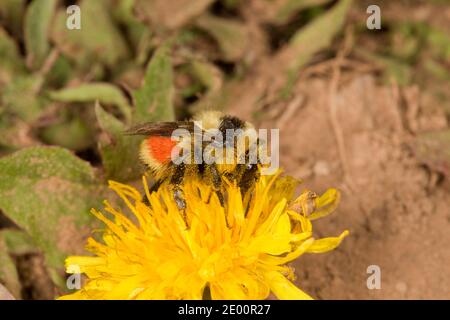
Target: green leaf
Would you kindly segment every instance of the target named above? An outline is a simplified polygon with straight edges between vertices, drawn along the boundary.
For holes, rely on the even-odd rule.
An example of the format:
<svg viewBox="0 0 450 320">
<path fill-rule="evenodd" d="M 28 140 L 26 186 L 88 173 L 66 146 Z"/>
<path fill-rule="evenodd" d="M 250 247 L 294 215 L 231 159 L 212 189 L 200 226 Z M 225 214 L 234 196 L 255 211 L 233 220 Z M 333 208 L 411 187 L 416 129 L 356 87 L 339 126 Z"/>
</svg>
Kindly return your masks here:
<svg viewBox="0 0 450 320">
<path fill-rule="evenodd" d="M 16 37 L 21 37 L 26 0 L 1 0 L 0 12 L 0 16 L 6 21 L 3 23 L 12 33 Z"/>
<path fill-rule="evenodd" d="M 165 29 L 176 29 L 182 27 L 207 9 L 207 7 L 215 0 L 173 0 L 169 1 L 165 0 L 135 0 L 135 11 L 140 13 L 144 20 L 150 24 L 152 28 Z"/>
<path fill-rule="evenodd" d="M 345 20 L 346 14 L 350 7 L 352 0 L 341 0 L 331 9 L 297 32 L 290 41 L 288 47 L 292 60 L 289 65 L 290 72 L 294 72 L 310 61 L 314 54 L 328 47 L 335 36 L 341 29 Z"/>
<path fill-rule="evenodd" d="M 302 10 L 310 7 L 324 5 L 332 0 L 286 0 L 279 5 L 276 11 L 273 21 L 278 24 L 283 24 L 287 22 L 296 13 Z"/>
<path fill-rule="evenodd" d="M 237 61 L 244 55 L 246 47 L 245 47 L 248 43 L 248 34 L 244 24 L 230 19 L 222 18 L 207 14 L 200 16 L 196 21 L 196 25 L 211 35 L 217 42 L 223 54 L 223 59 L 227 61 Z"/>
<path fill-rule="evenodd" d="M 450 81 L 450 71 L 446 69 L 443 65 L 431 58 L 428 59 L 424 61 L 424 70 L 431 75 L 442 81 L 446 81 L 446 82 Z"/>
<path fill-rule="evenodd" d="M 328 47 L 331 43 L 333 39 L 341 29 L 344 23 L 347 11 L 348 11 L 353 0 L 341 0 L 331 9 L 317 18 L 307 25 L 296 32 L 287 45 L 278 55 L 280 66 L 287 74 L 287 78 L 283 87 L 278 95 L 282 98 L 289 96 L 296 79 L 299 69 L 308 63 L 315 54 Z"/>
<path fill-rule="evenodd" d="M 412 73 L 413 71 L 411 66 L 403 61 L 404 60 L 394 58 L 394 57 L 373 53 L 363 48 L 356 48 L 355 51 L 361 56 L 369 60 L 383 68 L 383 81 L 387 84 L 391 84 L 393 80 L 400 85 L 409 85 L 412 79 Z"/>
<path fill-rule="evenodd" d="M 144 22 L 140 21 L 134 11 L 134 6 L 135 0 L 123 0 L 118 2 L 114 9 L 114 16 L 126 30 L 128 40 L 133 46 L 136 58 L 135 59 L 137 63 L 141 64 L 145 63 L 150 52 L 152 44 L 152 31 Z"/>
<path fill-rule="evenodd" d="M 189 66 L 189 72 L 196 80 L 200 82 L 202 86 L 206 87 L 207 91 L 200 99 L 190 106 L 190 109 L 194 111 L 202 110 L 210 108 L 212 106 L 217 107 L 221 105 L 218 102 L 222 93 L 222 89 L 224 85 L 223 75 L 220 69 L 213 64 L 203 61 L 192 61 Z"/>
<path fill-rule="evenodd" d="M 4 107 L 7 111 L 25 121 L 30 122 L 36 120 L 42 113 L 47 105 L 47 100 L 43 97 L 38 95 L 39 89 L 43 82 L 43 78 L 38 75 L 25 75 L 23 76 L 17 76 L 3 88 L 3 95 L 1 101 Z"/>
<path fill-rule="evenodd" d="M 26 70 L 25 66 L 20 56 L 19 51 L 16 44 L 13 39 L 10 38 L 4 29 L 0 28 L 0 62 L 1 60 L 0 69 L 0 84 L 4 85 L 5 84 L 10 82 L 14 76 L 24 73 Z"/>
<path fill-rule="evenodd" d="M 89 73 L 92 66 L 100 63 L 112 68 L 117 66 L 118 63 L 126 59 L 130 56 L 130 52 L 126 42 L 111 15 L 112 9 L 112 2 L 107 0 L 81 0 L 79 4 L 81 12 L 81 30 L 69 30 L 66 26 L 67 13 L 63 10 L 58 11 L 53 25 L 52 34 L 52 38 L 58 48 L 68 57 L 77 62 L 78 66 Z"/>
<path fill-rule="evenodd" d="M 8 217 L 29 234 L 35 244 L 45 254 L 47 265 L 53 268 L 62 268 L 65 257 L 71 254 L 82 253 L 86 235 L 90 234 L 93 218 L 89 212 L 92 207 L 98 207 L 103 197 L 105 187 L 99 183 L 94 174 L 92 167 L 86 162 L 78 158 L 67 150 L 57 147 L 33 147 L 22 150 L 0 159 L 0 207 L 4 213 Z"/>
<path fill-rule="evenodd" d="M 62 55 L 59 56 L 55 61 L 51 69 L 46 75 L 46 87 L 55 87 L 59 88 L 65 85 L 70 80 L 76 77 L 76 70 L 68 58 Z"/>
<path fill-rule="evenodd" d="M 139 166 L 138 156 L 140 139 L 135 136 L 125 136 L 124 132 L 126 128 L 124 124 L 112 115 L 104 110 L 98 103 L 95 108 L 97 119 L 103 132 L 99 140 L 99 147 L 105 172 L 107 178 L 122 181 L 127 181 L 136 179 L 141 175 L 143 170 Z"/>
<path fill-rule="evenodd" d="M 448 63 L 450 62 L 450 37 L 448 32 L 434 28 L 429 27 L 428 29 L 427 40 L 433 52 L 438 58 L 442 59 Z"/>
<path fill-rule="evenodd" d="M 38 250 L 31 237 L 22 230 L 14 229 L 2 229 L 0 232 L 0 238 L 3 238 L 5 244 L 8 252 L 14 255 L 23 255 L 33 253 L 37 253 Z"/>
<path fill-rule="evenodd" d="M 209 90 L 216 91 L 222 86 L 223 82 L 223 75 L 220 69 L 213 64 L 203 61 L 196 60 L 198 61 L 192 61 L 190 65 L 190 71 L 193 76 L 203 85 L 209 89 Z"/>
<path fill-rule="evenodd" d="M 33 0 L 27 9 L 25 19 L 24 35 L 27 54 L 27 62 L 30 67 L 34 69 L 39 68 L 44 61 L 48 53 L 50 47 L 49 42 L 49 28 L 51 24 L 51 20 L 58 0 Z"/>
<path fill-rule="evenodd" d="M 37 143 L 32 134 L 31 125 L 11 115 L 6 115 L 4 116 L 0 116 L 0 148 L 8 150 L 14 151 L 21 148 L 31 146 Z"/>
<path fill-rule="evenodd" d="M 226 110 L 228 106 L 233 99 L 236 89 L 240 84 L 239 82 L 235 81 L 228 81 L 223 84 L 220 90 L 215 91 L 211 90 L 207 92 L 207 94 L 190 106 L 190 110 L 196 113 L 207 110 L 213 110 L 222 111 Z"/>
<path fill-rule="evenodd" d="M 98 100 L 103 104 L 109 104 L 116 105 L 122 113 L 127 121 L 130 121 L 131 117 L 131 107 L 127 99 L 121 90 L 112 84 L 97 82 L 99 83 L 91 83 L 83 84 L 77 87 L 62 89 L 58 91 L 54 91 L 49 94 L 51 99 L 62 102 L 93 102 Z"/>
<path fill-rule="evenodd" d="M 51 145 L 56 145 L 76 151 L 86 149 L 93 144 L 94 136 L 93 131 L 85 119 L 82 118 L 78 115 L 74 115 L 72 119 L 60 123 L 56 123 L 43 128 L 39 135 L 42 141 Z"/>
<path fill-rule="evenodd" d="M 135 106 L 134 123 L 149 121 L 169 121 L 174 120 L 173 91 L 173 72 L 170 54 L 170 46 L 166 44 L 157 49 L 147 68 L 143 86 L 140 89 L 133 92 L 133 96 L 135 101 Z"/>
<path fill-rule="evenodd" d="M 450 178 L 450 130 L 443 130 L 441 131 L 424 133 L 419 135 L 412 143 L 412 148 L 417 159 L 433 169 L 440 172 Z"/>
<path fill-rule="evenodd" d="M 13 297 L 20 298 L 21 286 L 19 279 L 18 273 L 14 262 L 9 254 L 8 249 L 0 233 L 0 300 L 9 300 Z M 2 286 L 3 283 L 6 287 L 6 288 Z"/>
</svg>

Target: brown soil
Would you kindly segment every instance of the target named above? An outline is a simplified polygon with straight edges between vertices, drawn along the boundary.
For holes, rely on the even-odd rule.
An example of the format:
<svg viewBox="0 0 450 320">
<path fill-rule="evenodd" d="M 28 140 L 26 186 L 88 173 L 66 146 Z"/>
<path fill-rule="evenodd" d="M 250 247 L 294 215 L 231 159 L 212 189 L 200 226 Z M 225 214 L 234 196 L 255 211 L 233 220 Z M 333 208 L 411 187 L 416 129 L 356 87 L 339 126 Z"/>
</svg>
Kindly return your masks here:
<svg viewBox="0 0 450 320">
<path fill-rule="evenodd" d="M 86 253 L 85 248 L 86 240 L 91 234 L 92 230 L 87 226 L 81 227 L 77 227 L 76 223 L 72 217 L 69 216 L 60 218 L 58 222 L 59 227 L 59 231 L 57 236 L 58 240 L 58 244 L 57 245 L 60 250 L 64 252 L 71 252 L 75 255 L 81 255 Z"/>
<path fill-rule="evenodd" d="M 28 254 L 17 257 L 17 266 L 22 287 L 22 299 L 45 300 L 52 300 L 55 296 L 55 287 L 47 272 L 43 256 L 39 254 Z"/>
<path fill-rule="evenodd" d="M 342 193 L 342 200 L 339 208 L 333 215 L 315 223 L 316 237 L 336 236 L 346 228 L 352 233 L 337 250 L 327 254 L 302 256 L 294 265 L 297 271 L 299 286 L 316 298 L 329 299 L 414 299 L 449 299 L 450 277 L 447 270 L 450 260 L 450 210 L 448 206 L 450 199 L 448 182 L 442 183 L 437 174 L 429 170 L 415 159 L 409 147 L 412 137 L 410 126 L 404 115 L 409 105 L 404 106 L 401 99 L 410 89 L 378 85 L 373 74 L 342 74 L 337 92 L 330 91 L 333 80 L 331 76 L 312 76 L 298 82 L 292 99 L 283 105 L 272 106 L 258 125 L 262 128 L 280 127 L 280 150 L 281 164 L 288 174 L 304 179 L 303 186 L 321 193 L 329 187 L 337 187 Z M 368 290 L 366 283 L 368 276 L 366 269 L 369 265 L 378 265 L 381 269 L 381 290 Z M 414 120 L 439 129 L 446 120 L 444 115 L 437 113 L 429 113 Z M 337 130 L 333 129 L 330 114 L 330 101 L 335 101 Z M 247 112 L 240 104 L 235 113 L 243 114 Z M 341 155 L 336 141 L 341 134 Z M 272 118 L 267 117 L 270 113 L 280 114 Z"/>
</svg>

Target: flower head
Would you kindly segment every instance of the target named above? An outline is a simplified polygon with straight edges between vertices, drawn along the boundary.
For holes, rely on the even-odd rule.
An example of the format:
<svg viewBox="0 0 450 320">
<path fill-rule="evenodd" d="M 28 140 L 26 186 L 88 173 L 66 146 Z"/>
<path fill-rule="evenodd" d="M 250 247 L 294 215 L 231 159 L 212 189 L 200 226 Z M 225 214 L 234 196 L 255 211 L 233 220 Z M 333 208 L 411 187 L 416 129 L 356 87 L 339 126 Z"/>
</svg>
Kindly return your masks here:
<svg viewBox="0 0 450 320">
<path fill-rule="evenodd" d="M 111 214 L 110 218 L 93 209 L 93 214 L 106 225 L 101 242 L 89 237 L 87 249 L 96 256 L 73 256 L 66 259 L 67 271 L 79 270 L 87 276 L 87 282 L 80 291 L 61 297 L 65 299 L 202 299 L 207 287 L 212 299 L 266 299 L 271 292 L 281 299 L 311 299 L 308 295 L 296 287 L 291 281 L 294 277 L 293 269 L 286 265 L 304 253 L 319 253 L 334 249 L 349 232 L 345 230 L 340 236 L 315 240 L 312 235 L 312 220 L 330 213 L 338 203 L 339 195 L 336 190 L 330 189 L 320 197 L 309 191 L 304 191 L 296 200 L 291 201 L 297 181 L 289 177 L 282 177 L 278 174 L 271 176 L 261 176 L 255 184 L 254 188 L 243 195 L 234 183 L 228 181 L 224 186 L 225 204 L 222 205 L 213 189 L 200 181 L 187 181 L 182 185 L 187 206 L 184 212 L 180 212 L 173 198 L 171 185 L 164 184 L 155 192 L 150 194 L 144 177 L 144 189 L 150 205 L 143 203 L 141 194 L 134 187 L 110 181 L 110 186 L 123 200 L 132 213 L 130 217 L 105 202 L 105 211 Z"/>
</svg>

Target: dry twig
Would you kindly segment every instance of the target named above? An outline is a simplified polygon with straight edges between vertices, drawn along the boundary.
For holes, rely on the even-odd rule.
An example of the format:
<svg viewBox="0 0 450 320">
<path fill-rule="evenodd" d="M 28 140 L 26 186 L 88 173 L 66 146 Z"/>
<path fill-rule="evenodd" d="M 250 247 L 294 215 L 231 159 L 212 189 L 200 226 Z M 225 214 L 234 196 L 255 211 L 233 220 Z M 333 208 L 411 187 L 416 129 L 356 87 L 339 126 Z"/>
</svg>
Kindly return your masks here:
<svg viewBox="0 0 450 320">
<path fill-rule="evenodd" d="M 353 191 L 353 183 L 351 177 L 348 163 L 345 148 L 345 142 L 344 135 L 337 116 L 337 95 L 341 74 L 341 67 L 344 60 L 350 51 L 353 43 L 351 29 L 347 29 L 343 47 L 339 50 L 332 66 L 332 77 L 330 83 L 328 99 L 329 97 L 329 112 L 330 120 L 337 144 L 340 160 L 344 173 L 344 180 L 349 185 L 349 189 Z"/>
</svg>

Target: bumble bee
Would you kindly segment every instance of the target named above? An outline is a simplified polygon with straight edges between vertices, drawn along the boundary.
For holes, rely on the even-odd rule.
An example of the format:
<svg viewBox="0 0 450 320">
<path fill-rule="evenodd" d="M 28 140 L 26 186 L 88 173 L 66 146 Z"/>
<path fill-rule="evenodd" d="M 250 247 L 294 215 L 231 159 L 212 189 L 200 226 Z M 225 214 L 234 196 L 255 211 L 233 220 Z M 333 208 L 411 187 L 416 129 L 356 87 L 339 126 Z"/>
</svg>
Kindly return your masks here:
<svg viewBox="0 0 450 320">
<path fill-rule="evenodd" d="M 225 178 L 231 181 L 235 181 L 244 194 L 253 184 L 258 175 L 259 153 L 262 146 L 259 139 L 256 135 L 253 125 L 236 117 L 231 116 L 215 111 L 204 111 L 189 121 L 161 122 L 153 122 L 141 124 L 128 130 L 128 134 L 146 136 L 140 146 L 139 158 L 147 167 L 149 172 L 156 180 L 150 191 L 156 191 L 162 183 L 167 182 L 173 186 L 174 198 L 179 209 L 184 210 L 186 206 L 181 187 L 185 179 L 201 179 L 212 186 L 222 204 L 224 203 L 224 197 L 221 191 L 221 186 Z"/>
</svg>

